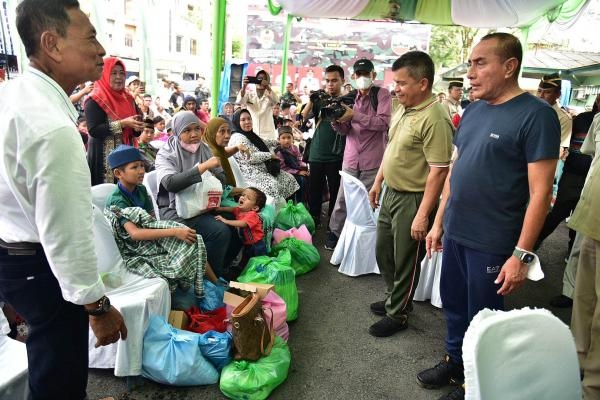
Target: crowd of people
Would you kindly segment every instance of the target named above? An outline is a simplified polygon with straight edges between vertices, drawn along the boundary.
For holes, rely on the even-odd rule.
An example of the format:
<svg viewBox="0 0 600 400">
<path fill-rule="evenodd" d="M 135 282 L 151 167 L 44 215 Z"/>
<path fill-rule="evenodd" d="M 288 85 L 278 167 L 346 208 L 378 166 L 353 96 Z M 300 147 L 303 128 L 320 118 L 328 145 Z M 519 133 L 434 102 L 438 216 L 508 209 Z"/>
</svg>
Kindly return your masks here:
<svg viewBox="0 0 600 400">
<path fill-rule="evenodd" d="M 504 309 L 504 298 L 522 286 L 540 243 L 572 212 L 569 226 L 579 233 L 568 248 L 579 260 L 564 271 L 570 286 L 554 301 L 561 306 L 573 306 L 572 328 L 582 371 L 584 398 L 600 397 L 598 339 L 598 254 L 600 236 L 597 209 L 600 180 L 594 170 L 599 128 L 595 109 L 572 120 L 558 103 L 561 88 L 559 75 L 547 75 L 539 82 L 538 98 L 518 87 L 523 51 L 518 38 L 505 32 L 486 35 L 471 51 L 467 76 L 471 88 L 465 93 L 463 80 L 451 79 L 445 100 L 433 94 L 434 64 L 427 52 L 409 51 L 393 62 L 394 92 L 374 84 L 377 74 L 372 60 L 360 59 L 352 67 L 353 89 L 339 64 L 326 67 L 322 84 L 305 81 L 299 93 L 290 82 L 281 96 L 276 93 L 265 70 L 244 78 L 235 104 L 225 103 L 219 116 L 211 118 L 210 93 L 201 79 L 194 96 L 185 96 L 177 83 L 165 80 L 157 93 L 145 93 L 143 82 L 135 75 L 128 76 L 123 61 L 106 55 L 89 20 L 74 0 L 22 0 L 17 9 L 17 27 L 31 63 L 23 77 L 2 86 L 0 100 L 0 197 L 6 210 L 0 217 L 0 299 L 12 305 L 31 326 L 27 344 L 31 398 L 85 398 L 89 324 L 100 346 L 127 339 L 127 330 L 121 314 L 111 305 L 98 273 L 92 233 L 91 186 L 106 183 L 118 184 L 108 201 L 113 229 L 127 266 L 144 276 L 163 276 L 172 288 L 194 286 L 196 296 L 202 297 L 203 280 L 235 279 L 247 258 L 266 253 L 258 214 L 270 197 L 306 203 L 317 227 L 327 226 L 326 249 L 335 249 L 348 211 L 338 172 L 342 170 L 364 183 L 373 209 L 379 208 L 375 255 L 386 289 L 369 307 L 381 319 L 367 329 L 375 337 L 387 337 L 408 328 L 422 258 L 444 249 L 440 287 L 447 329 L 442 362 L 417 374 L 417 383 L 427 389 L 456 385 L 443 399 L 465 398 L 462 340 L 472 318 L 483 308 Z M 178 194 L 212 177 L 216 178 L 237 207 L 221 207 L 185 219 L 177 210 Z M 156 214 L 141 178 L 152 170 L 157 175 Z M 166 259 L 152 243 L 168 239 L 171 250 Z M 557 186 L 556 201 L 550 213 L 554 182 Z M 327 219 L 321 211 L 325 200 L 329 203 Z M 55 365 L 70 365 L 68 370 L 57 369 Z"/>
</svg>

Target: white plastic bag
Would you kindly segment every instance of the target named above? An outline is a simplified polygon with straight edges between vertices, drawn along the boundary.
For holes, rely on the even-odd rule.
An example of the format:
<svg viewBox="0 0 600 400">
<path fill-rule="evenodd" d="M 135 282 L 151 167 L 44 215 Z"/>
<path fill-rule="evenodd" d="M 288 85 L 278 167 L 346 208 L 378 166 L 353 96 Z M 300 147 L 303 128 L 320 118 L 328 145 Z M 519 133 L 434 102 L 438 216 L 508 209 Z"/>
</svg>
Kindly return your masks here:
<svg viewBox="0 0 600 400">
<path fill-rule="evenodd" d="M 208 209 L 218 207 L 220 203 L 223 190 L 221 182 L 208 171 L 202 173 L 202 182 L 197 183 L 181 191 L 176 194 L 176 210 L 179 217 L 186 219 L 191 218 L 200 214 Z"/>
</svg>

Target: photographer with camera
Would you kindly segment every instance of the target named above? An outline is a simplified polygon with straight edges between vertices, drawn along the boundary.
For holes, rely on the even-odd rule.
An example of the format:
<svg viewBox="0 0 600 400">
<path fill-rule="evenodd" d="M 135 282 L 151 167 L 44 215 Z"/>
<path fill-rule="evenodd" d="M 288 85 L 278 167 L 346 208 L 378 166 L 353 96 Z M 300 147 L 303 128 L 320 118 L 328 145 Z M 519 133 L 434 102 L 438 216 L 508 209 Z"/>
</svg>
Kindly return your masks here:
<svg viewBox="0 0 600 400">
<path fill-rule="evenodd" d="M 311 92 L 309 101 L 302 111 L 303 120 L 307 120 L 314 114 L 316 125 L 314 135 L 312 139 L 308 161 L 310 166 L 310 176 L 309 185 L 310 189 L 309 202 L 309 210 L 315 221 L 316 227 L 320 226 L 320 220 L 323 190 L 326 180 L 329 188 L 329 217 L 333 210 L 340 183 L 339 171 L 342 167 L 342 161 L 345 143 L 345 137 L 336 133 L 332 126 L 332 122 L 344 114 L 346 109 L 342 106 L 341 91 L 344 80 L 344 72 L 341 66 L 331 65 L 325 69 L 325 89 Z"/>
<path fill-rule="evenodd" d="M 351 97 L 355 105 L 351 108 L 343 103 L 345 113 L 333 123 L 333 128 L 341 134 L 346 136 L 346 144 L 343 159 L 342 170 L 362 181 L 368 191 L 372 187 L 383 157 L 384 150 L 386 145 L 391 113 L 391 96 L 387 89 L 372 85 L 376 75 L 373 63 L 367 59 L 360 59 L 354 64 L 352 77 L 356 83 L 358 90 L 351 90 L 344 97 Z M 330 218 L 329 231 L 324 247 L 329 250 L 334 250 L 344 225 L 346 217 L 346 207 L 344 191 L 340 190 L 332 213 Z"/>
<path fill-rule="evenodd" d="M 277 135 L 275 125 L 273 119 L 273 108 L 278 102 L 278 96 L 273 91 L 270 85 L 270 77 L 266 71 L 262 70 L 257 73 L 255 77 L 249 76 L 245 76 L 242 82 L 242 87 L 236 99 L 236 103 L 244 104 L 251 115 L 254 127 L 259 136 L 264 139 L 276 139 Z M 249 92 L 247 89 L 249 83 L 255 84 L 255 92 Z"/>
</svg>

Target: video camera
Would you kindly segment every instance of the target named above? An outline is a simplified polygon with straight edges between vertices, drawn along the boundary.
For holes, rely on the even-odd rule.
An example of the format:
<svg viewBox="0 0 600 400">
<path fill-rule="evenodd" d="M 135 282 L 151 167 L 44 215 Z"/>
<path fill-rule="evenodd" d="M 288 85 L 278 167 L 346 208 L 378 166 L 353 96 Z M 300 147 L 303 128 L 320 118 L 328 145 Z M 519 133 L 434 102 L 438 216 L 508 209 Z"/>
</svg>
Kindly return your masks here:
<svg viewBox="0 0 600 400">
<path fill-rule="evenodd" d="M 347 95 L 335 97 L 328 94 L 325 90 L 321 89 L 321 90 L 311 92 L 310 99 L 313 103 L 318 101 L 321 105 L 320 114 L 323 119 L 329 121 L 333 121 L 339 119 L 347 110 L 341 105 L 344 104 L 349 107 L 353 107 L 355 99 L 353 95 Z"/>
</svg>

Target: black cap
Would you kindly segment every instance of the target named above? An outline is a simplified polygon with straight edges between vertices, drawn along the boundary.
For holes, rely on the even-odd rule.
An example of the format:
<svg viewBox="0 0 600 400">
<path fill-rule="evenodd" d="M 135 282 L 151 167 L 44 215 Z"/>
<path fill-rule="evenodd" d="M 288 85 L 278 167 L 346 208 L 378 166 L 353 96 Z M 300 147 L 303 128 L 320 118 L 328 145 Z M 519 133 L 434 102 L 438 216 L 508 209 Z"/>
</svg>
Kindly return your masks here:
<svg viewBox="0 0 600 400">
<path fill-rule="evenodd" d="M 356 61 L 353 67 L 353 69 L 355 73 L 360 71 L 367 72 L 373 72 L 374 70 L 374 66 L 372 62 L 370 60 L 366 59 L 361 59 L 357 61 Z"/>
<path fill-rule="evenodd" d="M 558 73 L 554 73 L 552 74 L 543 76 L 539 84 L 539 88 L 542 89 L 556 89 L 560 90 L 561 88 L 561 79 Z"/>
</svg>

